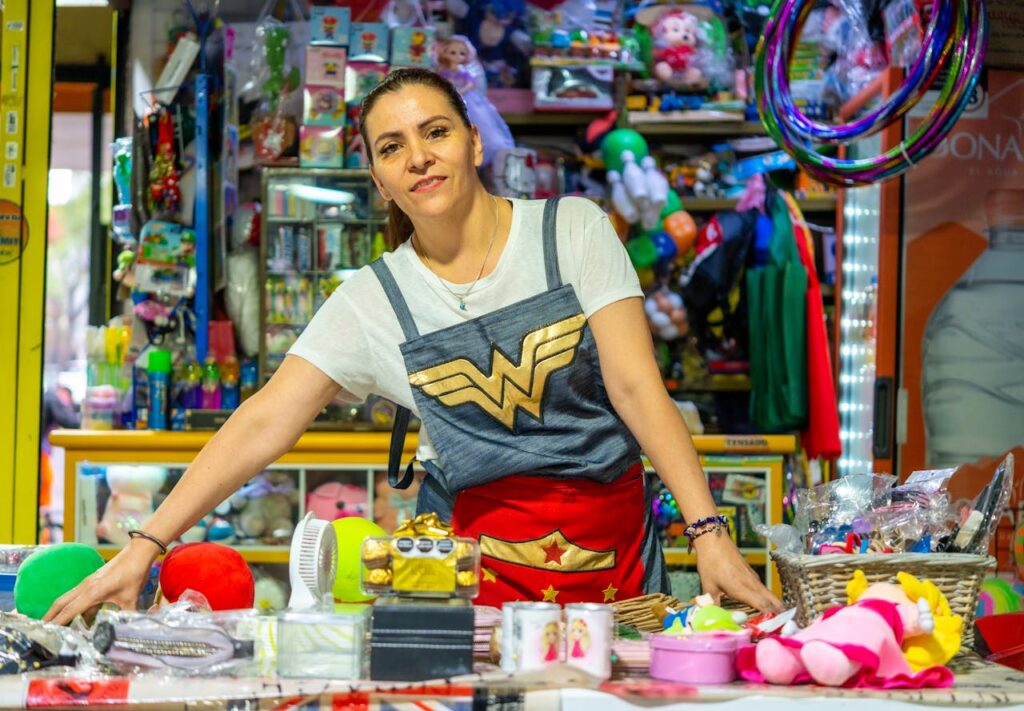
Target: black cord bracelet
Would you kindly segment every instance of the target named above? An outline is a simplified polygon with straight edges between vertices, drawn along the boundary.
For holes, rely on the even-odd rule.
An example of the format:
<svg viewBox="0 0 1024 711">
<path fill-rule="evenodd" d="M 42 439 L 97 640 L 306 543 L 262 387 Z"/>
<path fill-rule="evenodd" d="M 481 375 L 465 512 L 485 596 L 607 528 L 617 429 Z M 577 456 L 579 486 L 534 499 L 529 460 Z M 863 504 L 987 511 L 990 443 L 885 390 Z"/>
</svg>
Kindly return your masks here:
<svg viewBox="0 0 1024 711">
<path fill-rule="evenodd" d="M 150 541 L 159 547 L 161 554 L 165 554 L 169 551 L 167 545 L 151 534 L 140 529 L 133 529 L 128 531 L 128 535 L 131 539 L 135 539 L 136 537 L 140 537 Z"/>
</svg>

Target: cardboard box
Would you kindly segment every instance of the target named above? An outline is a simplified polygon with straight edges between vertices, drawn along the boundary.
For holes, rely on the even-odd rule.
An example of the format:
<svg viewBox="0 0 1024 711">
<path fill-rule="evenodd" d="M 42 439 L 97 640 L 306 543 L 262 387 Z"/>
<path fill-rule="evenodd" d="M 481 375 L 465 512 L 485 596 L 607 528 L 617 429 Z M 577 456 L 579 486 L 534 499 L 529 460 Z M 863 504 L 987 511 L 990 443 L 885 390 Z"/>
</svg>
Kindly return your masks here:
<svg viewBox="0 0 1024 711">
<path fill-rule="evenodd" d="M 398 598 L 380 598 L 373 607 L 372 628 L 370 639 L 370 679 L 385 681 L 422 681 L 447 678 L 471 673 L 473 666 L 473 645 L 474 623 L 473 608 L 469 601 L 458 599 L 435 601 L 410 600 Z"/>
<path fill-rule="evenodd" d="M 311 10 L 310 21 L 311 27 L 310 44 L 320 44 L 342 46 L 348 44 L 351 22 L 351 12 L 349 7 L 334 7 L 314 6 Z"/>
</svg>

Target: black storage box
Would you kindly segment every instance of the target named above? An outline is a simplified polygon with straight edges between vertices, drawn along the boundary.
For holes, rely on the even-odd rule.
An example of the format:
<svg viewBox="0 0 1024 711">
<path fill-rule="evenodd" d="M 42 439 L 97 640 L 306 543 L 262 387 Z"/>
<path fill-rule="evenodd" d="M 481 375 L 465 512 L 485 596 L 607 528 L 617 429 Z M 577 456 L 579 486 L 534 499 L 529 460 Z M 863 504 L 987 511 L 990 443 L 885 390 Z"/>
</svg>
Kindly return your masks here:
<svg viewBox="0 0 1024 711">
<path fill-rule="evenodd" d="M 458 599 L 432 601 L 400 598 L 380 598 L 373 607 L 370 646 L 370 676 L 372 680 L 391 681 L 421 681 L 444 678 L 472 673 L 473 665 L 474 619 L 473 608 L 469 601 Z"/>
</svg>

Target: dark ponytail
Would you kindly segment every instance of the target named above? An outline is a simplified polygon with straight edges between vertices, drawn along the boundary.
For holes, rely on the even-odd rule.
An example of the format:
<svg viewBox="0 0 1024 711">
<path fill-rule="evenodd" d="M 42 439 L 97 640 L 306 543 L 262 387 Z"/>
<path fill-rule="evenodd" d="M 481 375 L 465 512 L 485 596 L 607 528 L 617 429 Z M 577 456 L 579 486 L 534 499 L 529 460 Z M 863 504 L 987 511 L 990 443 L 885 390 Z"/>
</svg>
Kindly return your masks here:
<svg viewBox="0 0 1024 711">
<path fill-rule="evenodd" d="M 365 96 L 361 103 L 359 121 L 359 130 L 371 167 L 373 162 L 373 149 L 366 132 L 366 119 L 381 96 L 397 91 L 407 86 L 417 85 L 430 87 L 444 94 L 452 108 L 466 128 L 473 126 L 464 100 L 452 83 L 431 70 L 420 68 L 400 68 L 391 72 Z M 411 235 L 414 226 L 409 218 L 393 200 L 389 202 L 389 216 L 385 236 L 385 241 L 389 249 L 395 249 Z"/>
<path fill-rule="evenodd" d="M 394 250 L 402 243 L 407 240 L 414 230 L 411 220 L 405 212 L 393 200 L 388 203 L 388 220 L 385 231 L 385 242 L 389 250 Z"/>
</svg>

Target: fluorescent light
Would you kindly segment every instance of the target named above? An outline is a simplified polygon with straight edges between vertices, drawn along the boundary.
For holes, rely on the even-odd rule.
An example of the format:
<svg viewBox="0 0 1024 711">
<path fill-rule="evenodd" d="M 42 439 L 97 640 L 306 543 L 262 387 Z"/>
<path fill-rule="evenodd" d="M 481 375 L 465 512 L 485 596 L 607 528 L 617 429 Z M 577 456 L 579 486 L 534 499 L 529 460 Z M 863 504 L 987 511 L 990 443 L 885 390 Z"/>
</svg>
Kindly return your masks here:
<svg viewBox="0 0 1024 711">
<path fill-rule="evenodd" d="M 56 7 L 108 7 L 108 0 L 56 0 Z"/>
<path fill-rule="evenodd" d="M 355 202 L 355 195 L 349 191 L 310 185 L 295 184 L 288 187 L 291 194 L 297 198 L 317 203 L 336 205 L 346 205 Z"/>
</svg>

